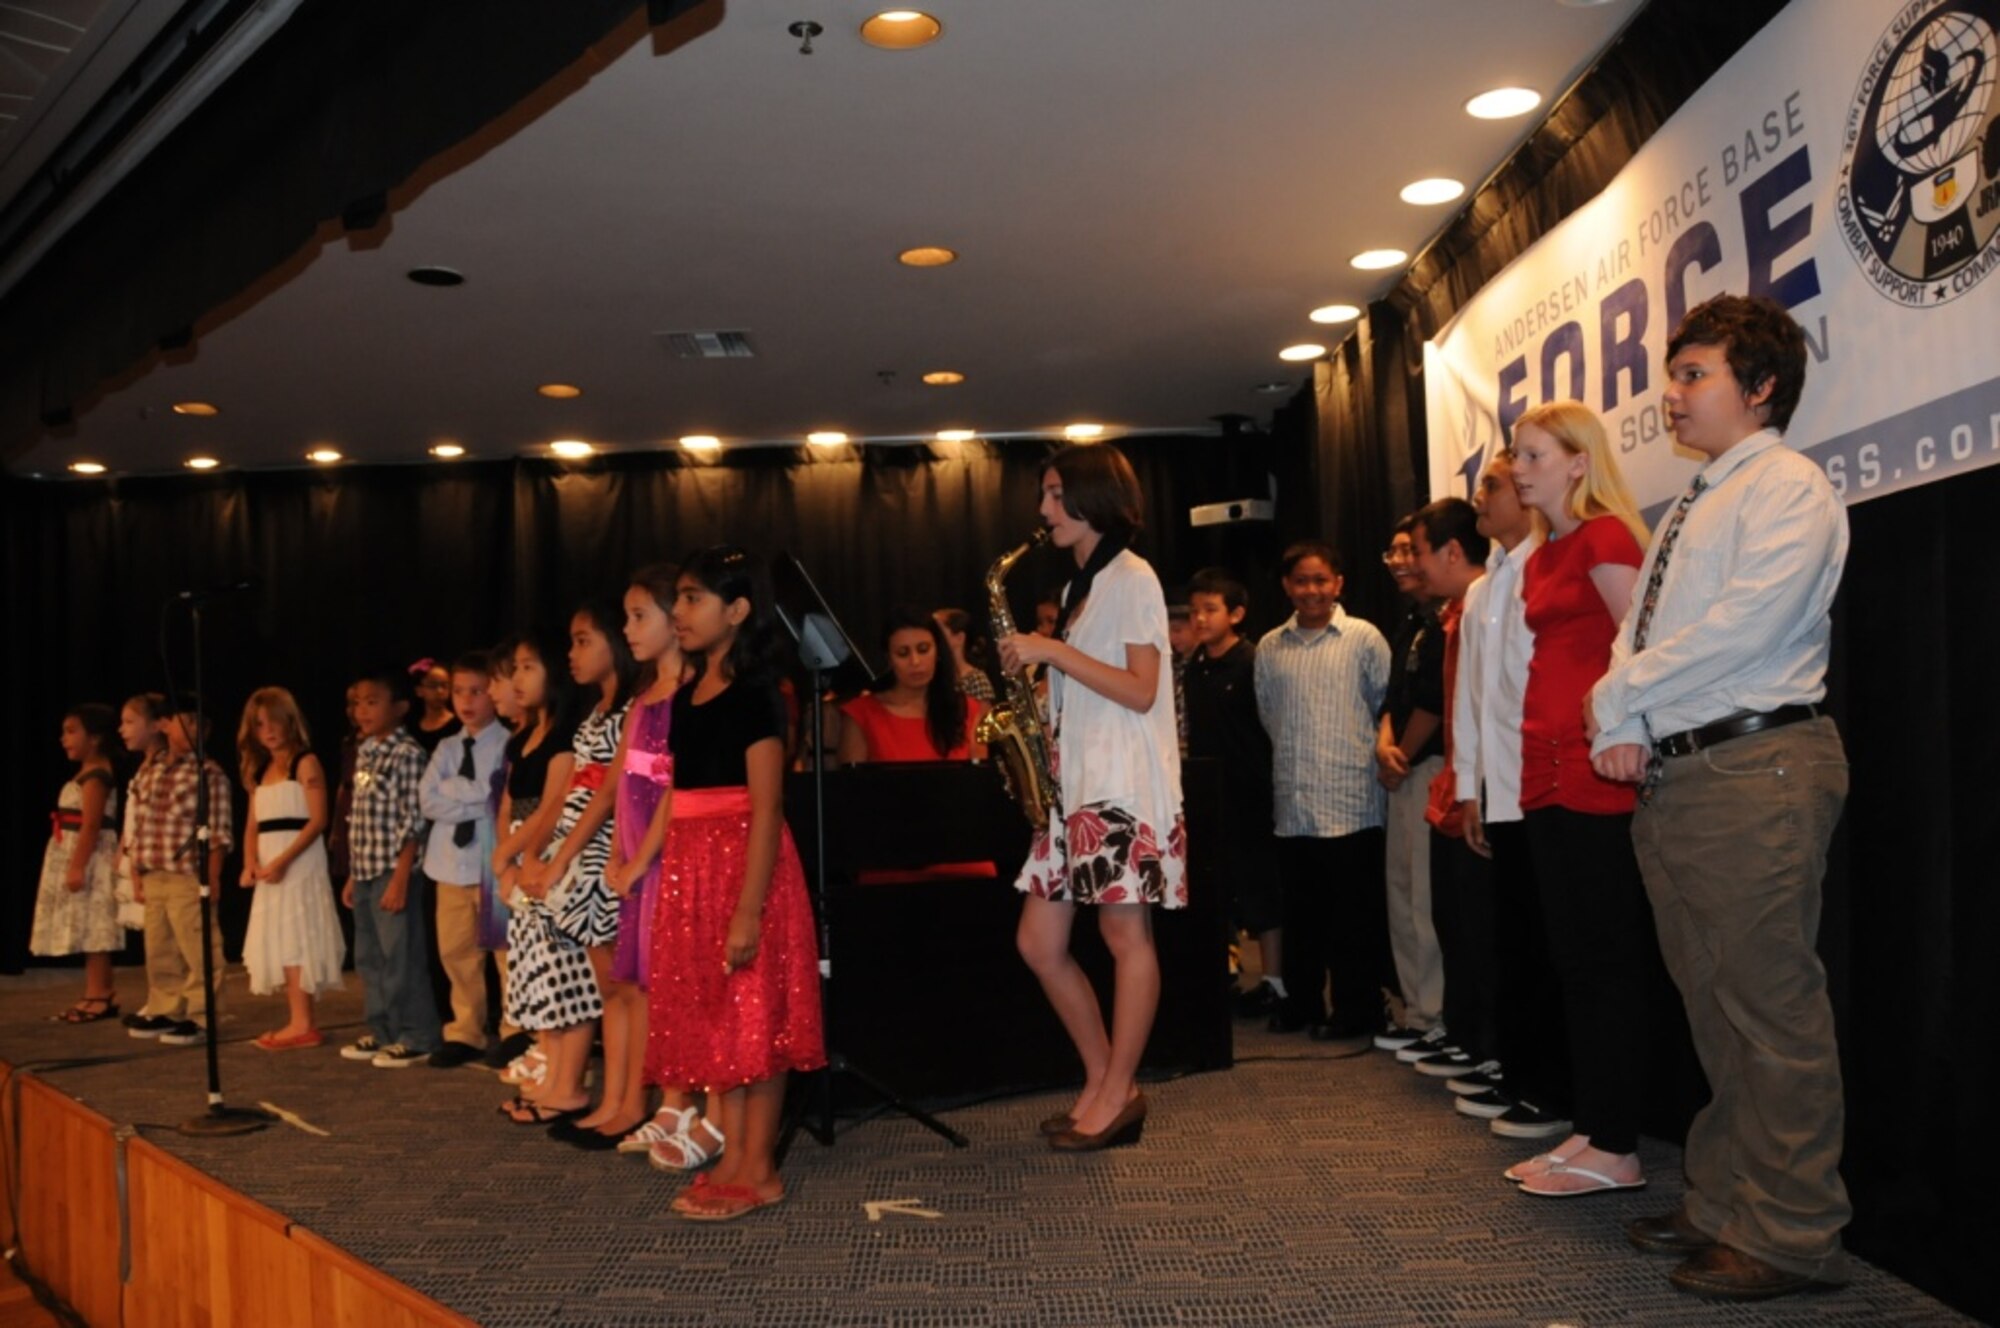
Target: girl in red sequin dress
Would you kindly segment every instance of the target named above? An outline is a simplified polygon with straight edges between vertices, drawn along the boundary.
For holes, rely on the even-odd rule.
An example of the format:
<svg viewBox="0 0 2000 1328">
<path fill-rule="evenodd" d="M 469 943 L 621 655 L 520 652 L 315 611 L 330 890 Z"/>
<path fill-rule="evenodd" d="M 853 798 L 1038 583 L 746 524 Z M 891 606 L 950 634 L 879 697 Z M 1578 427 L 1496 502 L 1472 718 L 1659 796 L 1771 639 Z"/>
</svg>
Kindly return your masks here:
<svg viewBox="0 0 2000 1328">
<path fill-rule="evenodd" d="M 695 665 L 696 677 L 673 696 L 670 741 L 675 771 L 648 969 L 649 1042 L 646 1073 L 654 1083 L 700 1088 L 728 1146 L 716 1168 L 676 1195 L 672 1209 L 690 1220 L 729 1221 L 785 1198 L 774 1158 L 787 1073 L 825 1065 L 814 920 L 800 861 L 782 816 L 785 712 L 773 665 L 777 634 L 768 584 L 747 553 L 717 547 L 692 556 L 682 571 L 671 616 L 681 648 Z"/>
</svg>

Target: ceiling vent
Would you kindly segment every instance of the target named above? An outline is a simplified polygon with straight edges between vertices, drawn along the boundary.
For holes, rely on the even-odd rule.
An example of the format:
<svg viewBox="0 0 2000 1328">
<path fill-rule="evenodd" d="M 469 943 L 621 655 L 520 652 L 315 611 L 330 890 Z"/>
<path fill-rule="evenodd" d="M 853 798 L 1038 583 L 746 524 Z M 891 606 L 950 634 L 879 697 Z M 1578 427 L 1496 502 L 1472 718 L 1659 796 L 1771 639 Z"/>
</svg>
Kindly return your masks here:
<svg viewBox="0 0 2000 1328">
<path fill-rule="evenodd" d="M 672 358 L 683 360 L 698 360 L 752 358 L 757 354 L 748 331 L 661 331 L 654 334 L 655 339 L 663 346 Z"/>
</svg>

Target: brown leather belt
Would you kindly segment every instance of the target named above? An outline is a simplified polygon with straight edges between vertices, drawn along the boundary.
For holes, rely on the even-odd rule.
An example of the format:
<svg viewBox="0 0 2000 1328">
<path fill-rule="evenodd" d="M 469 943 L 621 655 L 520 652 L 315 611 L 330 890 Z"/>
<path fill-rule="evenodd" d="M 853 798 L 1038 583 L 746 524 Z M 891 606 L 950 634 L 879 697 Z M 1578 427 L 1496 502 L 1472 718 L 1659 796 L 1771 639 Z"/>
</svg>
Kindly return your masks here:
<svg viewBox="0 0 2000 1328">
<path fill-rule="evenodd" d="M 1788 705 L 1766 712 L 1743 712 L 1702 727 L 1670 735 L 1655 742 L 1654 749 L 1662 757 L 1670 758 L 1690 755 L 1732 739 L 1818 717 L 1822 712 L 1817 705 Z"/>
</svg>

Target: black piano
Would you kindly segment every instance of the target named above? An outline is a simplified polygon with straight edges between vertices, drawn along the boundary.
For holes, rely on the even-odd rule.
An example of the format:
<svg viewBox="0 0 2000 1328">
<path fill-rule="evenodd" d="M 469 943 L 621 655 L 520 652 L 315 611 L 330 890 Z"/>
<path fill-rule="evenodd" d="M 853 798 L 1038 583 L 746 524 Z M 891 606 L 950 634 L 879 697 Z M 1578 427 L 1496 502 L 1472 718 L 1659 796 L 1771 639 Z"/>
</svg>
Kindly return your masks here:
<svg viewBox="0 0 2000 1328">
<path fill-rule="evenodd" d="M 829 1046 L 915 1102 L 934 1105 L 1003 1093 L 1056 1088 L 1081 1080 L 1075 1053 L 1014 946 L 1014 932 L 1021 905 L 1012 883 L 1030 845 L 1030 827 L 989 763 L 876 764 L 827 773 L 824 786 L 831 975 L 827 1009 Z M 1206 854 L 1220 801 L 1220 770 L 1210 762 L 1189 762 L 1184 769 L 1191 902 L 1188 909 L 1153 913 L 1163 981 L 1161 1004 L 1141 1074 L 1162 1074 L 1227 1068 L 1232 1062 L 1226 916 L 1215 890 L 1203 888 L 1217 870 Z M 814 877 L 814 783 L 809 774 L 789 778 L 785 811 L 812 881 Z M 1079 910 L 1072 946 L 1109 1010 L 1111 963 L 1088 910 Z M 934 863 L 993 862 L 993 877 L 938 876 L 912 881 L 864 883 L 865 875 L 918 872 Z M 866 1105 L 867 1092 L 842 1085 L 842 1100 Z"/>
</svg>

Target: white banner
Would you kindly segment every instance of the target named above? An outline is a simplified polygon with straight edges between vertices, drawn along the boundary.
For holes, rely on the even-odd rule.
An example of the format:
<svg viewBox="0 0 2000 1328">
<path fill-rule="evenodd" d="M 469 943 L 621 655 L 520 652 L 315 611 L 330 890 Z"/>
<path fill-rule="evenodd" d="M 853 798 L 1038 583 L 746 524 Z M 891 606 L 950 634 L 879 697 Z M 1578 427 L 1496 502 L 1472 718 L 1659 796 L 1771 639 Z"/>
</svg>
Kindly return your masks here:
<svg viewBox="0 0 2000 1328">
<path fill-rule="evenodd" d="M 1425 351 L 1431 493 L 1463 495 L 1523 410 L 1546 399 L 1579 398 L 1601 414 L 1640 506 L 1652 512 L 1684 489 L 1700 458 L 1674 446 L 1660 410 L 1666 342 L 1684 311 L 1720 292 L 1770 295 L 1792 309 L 1812 350 L 1806 386 L 1786 441 L 1818 462 L 1849 503 L 2000 462 L 2000 0 L 1795 0 L 1662 127 L 1598 197 L 1564 221 L 1483 288 Z"/>
</svg>

